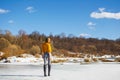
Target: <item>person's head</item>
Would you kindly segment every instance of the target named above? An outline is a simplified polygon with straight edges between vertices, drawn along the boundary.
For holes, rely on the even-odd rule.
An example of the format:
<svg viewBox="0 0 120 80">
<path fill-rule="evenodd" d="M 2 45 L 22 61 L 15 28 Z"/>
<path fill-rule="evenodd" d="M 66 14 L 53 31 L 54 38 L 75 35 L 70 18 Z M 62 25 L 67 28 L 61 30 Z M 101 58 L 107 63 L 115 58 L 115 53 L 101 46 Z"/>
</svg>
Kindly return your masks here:
<svg viewBox="0 0 120 80">
<path fill-rule="evenodd" d="M 51 42 L 50 38 L 49 37 L 45 39 L 45 42 Z"/>
</svg>

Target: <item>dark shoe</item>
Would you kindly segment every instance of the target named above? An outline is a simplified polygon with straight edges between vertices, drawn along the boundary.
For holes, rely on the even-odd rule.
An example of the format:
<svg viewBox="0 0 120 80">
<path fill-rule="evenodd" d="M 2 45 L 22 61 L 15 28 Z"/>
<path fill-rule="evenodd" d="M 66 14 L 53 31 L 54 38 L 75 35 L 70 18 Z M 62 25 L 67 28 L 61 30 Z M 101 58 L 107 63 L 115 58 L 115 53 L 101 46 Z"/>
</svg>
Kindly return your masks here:
<svg viewBox="0 0 120 80">
<path fill-rule="evenodd" d="M 47 75 L 50 76 L 50 74 Z"/>
<path fill-rule="evenodd" d="M 50 76 L 51 66 L 52 65 L 48 65 L 48 76 Z"/>
<path fill-rule="evenodd" d="M 46 74 L 46 65 L 44 65 L 44 76 L 48 76 Z"/>
<path fill-rule="evenodd" d="M 45 78 L 47 75 L 44 75 Z"/>
</svg>

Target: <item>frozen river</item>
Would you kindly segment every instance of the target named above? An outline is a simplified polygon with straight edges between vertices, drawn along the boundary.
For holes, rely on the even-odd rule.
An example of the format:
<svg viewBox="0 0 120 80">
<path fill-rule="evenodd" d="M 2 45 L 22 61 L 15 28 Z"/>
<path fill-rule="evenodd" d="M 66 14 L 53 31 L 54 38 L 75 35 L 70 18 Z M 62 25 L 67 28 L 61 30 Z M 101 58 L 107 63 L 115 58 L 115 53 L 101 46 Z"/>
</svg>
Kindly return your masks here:
<svg viewBox="0 0 120 80">
<path fill-rule="evenodd" d="M 0 80 L 120 80 L 120 64 L 113 63 L 105 64 L 101 63 L 97 64 L 87 64 L 81 65 L 77 63 L 71 63 L 67 64 L 67 63 L 62 65 L 60 64 L 52 64 L 52 68 L 51 75 L 50 77 L 45 77 L 43 76 L 43 72 L 42 68 L 43 69 L 42 65 L 38 64 L 0 64 Z"/>
</svg>

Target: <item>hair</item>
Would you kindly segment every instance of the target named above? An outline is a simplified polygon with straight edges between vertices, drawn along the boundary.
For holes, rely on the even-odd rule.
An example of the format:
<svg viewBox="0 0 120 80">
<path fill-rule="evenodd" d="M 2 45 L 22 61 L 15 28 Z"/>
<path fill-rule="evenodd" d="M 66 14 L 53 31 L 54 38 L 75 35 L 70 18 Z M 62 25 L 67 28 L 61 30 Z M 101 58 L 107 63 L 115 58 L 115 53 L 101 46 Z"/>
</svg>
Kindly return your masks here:
<svg viewBox="0 0 120 80">
<path fill-rule="evenodd" d="M 48 36 L 45 40 L 45 42 L 48 42 L 49 37 Z"/>
</svg>

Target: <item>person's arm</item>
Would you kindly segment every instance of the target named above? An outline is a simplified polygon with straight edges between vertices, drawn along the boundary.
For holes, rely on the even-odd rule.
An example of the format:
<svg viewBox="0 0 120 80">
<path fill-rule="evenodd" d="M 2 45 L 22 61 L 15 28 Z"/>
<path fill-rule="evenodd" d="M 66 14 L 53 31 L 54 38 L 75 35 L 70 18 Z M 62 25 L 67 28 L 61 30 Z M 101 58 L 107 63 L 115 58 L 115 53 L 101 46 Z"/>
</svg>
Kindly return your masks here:
<svg viewBox="0 0 120 80">
<path fill-rule="evenodd" d="M 51 53 L 52 51 L 51 44 L 49 42 L 48 47 L 48 52 Z"/>
<path fill-rule="evenodd" d="M 43 48 L 44 44 L 42 44 L 41 47 L 42 58 L 44 58 L 44 46 Z"/>
</svg>

